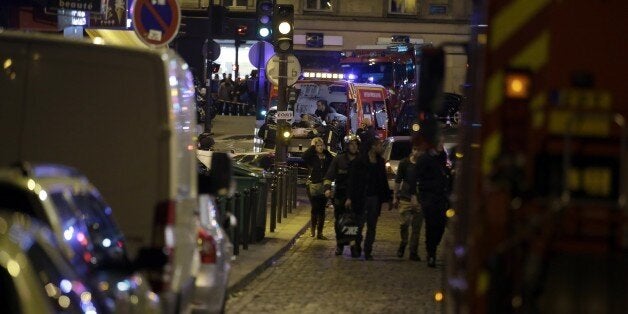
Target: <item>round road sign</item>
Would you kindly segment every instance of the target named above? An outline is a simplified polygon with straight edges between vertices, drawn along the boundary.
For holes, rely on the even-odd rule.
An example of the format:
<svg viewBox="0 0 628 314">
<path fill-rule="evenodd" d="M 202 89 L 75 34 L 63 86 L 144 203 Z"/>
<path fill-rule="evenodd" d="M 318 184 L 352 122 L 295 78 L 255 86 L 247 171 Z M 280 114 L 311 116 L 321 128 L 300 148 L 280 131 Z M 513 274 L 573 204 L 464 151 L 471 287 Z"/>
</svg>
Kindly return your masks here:
<svg viewBox="0 0 628 314">
<path fill-rule="evenodd" d="M 298 79 L 301 74 L 301 66 L 297 58 L 294 55 L 290 54 L 287 57 L 287 85 L 290 86 L 296 83 Z M 279 72 L 279 65 L 280 59 L 278 55 L 274 55 L 266 64 L 266 74 L 270 82 L 274 85 L 278 86 Z"/>
<path fill-rule="evenodd" d="M 209 45 L 210 51 L 212 52 L 211 56 L 211 60 L 214 61 L 218 59 L 220 55 L 221 52 L 220 45 L 215 41 L 213 39 Z M 208 50 L 208 42 L 206 39 L 202 47 L 202 53 L 204 57 L 207 56 Z"/>
<path fill-rule="evenodd" d="M 133 23 L 135 32 L 142 41 L 148 45 L 154 47 L 164 46 L 174 39 L 179 29 L 181 18 L 181 13 L 179 5 L 176 0 L 135 0 L 133 7 Z"/>
<path fill-rule="evenodd" d="M 267 42 L 263 41 L 259 41 L 250 47 L 249 54 L 249 60 L 253 66 L 259 69 L 261 67 L 267 63 L 270 58 L 274 55 L 274 49 L 273 45 Z M 263 60 L 260 60 L 260 56 L 263 52 Z M 260 65 L 260 61 L 262 62 Z"/>
</svg>

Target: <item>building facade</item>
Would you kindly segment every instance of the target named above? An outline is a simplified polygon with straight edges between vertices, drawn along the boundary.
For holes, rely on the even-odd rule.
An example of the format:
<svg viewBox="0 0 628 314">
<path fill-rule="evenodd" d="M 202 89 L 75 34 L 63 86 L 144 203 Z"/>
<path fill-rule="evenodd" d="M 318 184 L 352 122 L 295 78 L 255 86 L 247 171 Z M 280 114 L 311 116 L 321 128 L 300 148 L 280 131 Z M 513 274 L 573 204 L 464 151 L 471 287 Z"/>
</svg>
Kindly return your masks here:
<svg viewBox="0 0 628 314">
<path fill-rule="evenodd" d="M 278 4 L 293 4 L 295 13 L 295 25 L 294 50 L 304 55 L 312 57 L 320 56 L 321 58 L 345 51 L 381 44 L 389 42 L 391 37 L 397 35 L 408 36 L 413 43 L 430 43 L 438 47 L 445 43 L 453 45 L 447 49 L 447 74 L 445 84 L 445 91 L 461 93 L 466 70 L 467 59 L 463 49 L 455 45 L 468 43 L 470 33 L 470 15 L 472 7 L 471 1 L 465 0 L 296 0 L 286 1 L 278 0 Z M 256 0 L 214 0 L 214 4 L 226 6 L 230 11 L 256 12 Z M 219 62 L 226 64 L 233 64 L 234 46 L 227 41 L 220 41 L 222 50 Z M 209 0 L 181 0 L 182 9 L 201 9 L 207 7 Z M 246 57 L 240 59 L 241 76 L 250 66 Z M 245 57 L 252 42 L 248 42 L 240 47 L 240 55 Z"/>
</svg>

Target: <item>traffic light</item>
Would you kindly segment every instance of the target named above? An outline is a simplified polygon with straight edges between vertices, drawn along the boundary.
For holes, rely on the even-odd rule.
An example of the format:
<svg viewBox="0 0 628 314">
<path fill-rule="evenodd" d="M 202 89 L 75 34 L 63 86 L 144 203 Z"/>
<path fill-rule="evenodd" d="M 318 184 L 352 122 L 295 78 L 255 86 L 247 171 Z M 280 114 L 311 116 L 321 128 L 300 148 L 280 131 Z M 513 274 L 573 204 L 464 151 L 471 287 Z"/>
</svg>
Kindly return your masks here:
<svg viewBox="0 0 628 314">
<path fill-rule="evenodd" d="M 278 125 L 277 130 L 278 130 L 277 134 L 278 140 L 282 142 L 283 144 L 287 145 L 289 144 L 293 134 L 292 133 L 292 129 L 290 125 L 288 123 L 281 121 Z"/>
<path fill-rule="evenodd" d="M 294 22 L 294 9 L 293 5 L 279 4 L 274 6 L 272 22 L 273 26 L 272 30 L 273 40 L 277 53 L 278 52 L 282 53 L 291 52 L 293 48 Z"/>
<path fill-rule="evenodd" d="M 257 5 L 257 28 L 256 35 L 259 40 L 267 40 L 271 38 L 272 28 L 272 17 L 274 4 L 272 0 L 258 0 Z"/>
<path fill-rule="evenodd" d="M 220 68 L 220 64 L 214 63 L 212 62 L 211 66 L 211 70 L 213 74 L 215 74 L 219 73 Z"/>
</svg>

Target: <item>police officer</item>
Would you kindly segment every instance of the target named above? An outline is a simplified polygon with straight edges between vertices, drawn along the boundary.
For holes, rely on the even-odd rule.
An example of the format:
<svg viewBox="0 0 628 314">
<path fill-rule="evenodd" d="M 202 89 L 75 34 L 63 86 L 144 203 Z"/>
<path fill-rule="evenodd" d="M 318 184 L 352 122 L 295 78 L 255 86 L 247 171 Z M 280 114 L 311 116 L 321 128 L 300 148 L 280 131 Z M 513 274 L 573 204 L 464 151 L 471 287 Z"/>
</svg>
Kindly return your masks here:
<svg viewBox="0 0 628 314">
<path fill-rule="evenodd" d="M 343 138 L 347 148 L 347 151 L 336 156 L 332 162 L 325 176 L 324 185 L 325 183 L 325 197 L 334 199 L 334 209 L 336 240 L 336 246 L 335 255 L 341 255 L 343 251 L 344 245 L 349 244 L 341 237 L 341 231 L 338 224 L 340 217 L 347 212 L 345 205 L 347 197 L 347 187 L 349 170 L 353 162 L 357 158 L 360 139 L 358 136 L 351 134 Z M 335 180 L 335 193 L 332 193 L 331 185 Z"/>
<path fill-rule="evenodd" d="M 273 114 L 269 113 L 266 118 L 265 122 L 260 128 L 258 132 L 258 137 L 262 138 L 264 142 L 264 148 L 272 149 L 275 148 L 275 144 L 277 129 L 276 118 Z"/>
</svg>

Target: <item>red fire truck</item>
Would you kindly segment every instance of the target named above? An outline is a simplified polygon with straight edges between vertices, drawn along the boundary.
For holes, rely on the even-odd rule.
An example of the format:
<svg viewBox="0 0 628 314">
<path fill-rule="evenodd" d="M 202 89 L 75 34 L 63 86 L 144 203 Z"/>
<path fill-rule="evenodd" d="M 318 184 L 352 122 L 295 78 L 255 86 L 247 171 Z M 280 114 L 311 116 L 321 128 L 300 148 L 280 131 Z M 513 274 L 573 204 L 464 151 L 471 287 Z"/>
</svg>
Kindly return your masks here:
<svg viewBox="0 0 628 314">
<path fill-rule="evenodd" d="M 406 89 L 408 85 L 416 82 L 416 73 L 415 75 L 416 64 L 415 51 L 422 46 L 408 43 L 394 43 L 385 47 L 370 49 L 358 49 L 351 51 L 346 51 L 344 56 L 340 61 L 340 65 L 345 78 L 353 82 L 378 84 L 387 88 L 391 96 L 391 99 L 388 110 L 394 118 L 400 110 L 402 100 L 399 96 L 402 89 Z M 395 120 L 390 119 L 388 129 L 394 131 Z"/>
<path fill-rule="evenodd" d="M 470 46 L 468 106 L 464 106 L 458 151 L 455 202 L 449 211 L 451 239 L 444 291 L 435 293 L 436 301 L 443 301 L 445 313 L 624 313 L 628 307 L 626 284 L 628 269 L 628 157 L 627 146 L 628 91 L 625 81 L 628 65 L 624 60 L 628 46 L 621 29 L 625 29 L 625 14 L 628 10 L 628 2 L 621 0 L 597 1 L 582 0 L 562 1 L 475 0 Z"/>
</svg>

